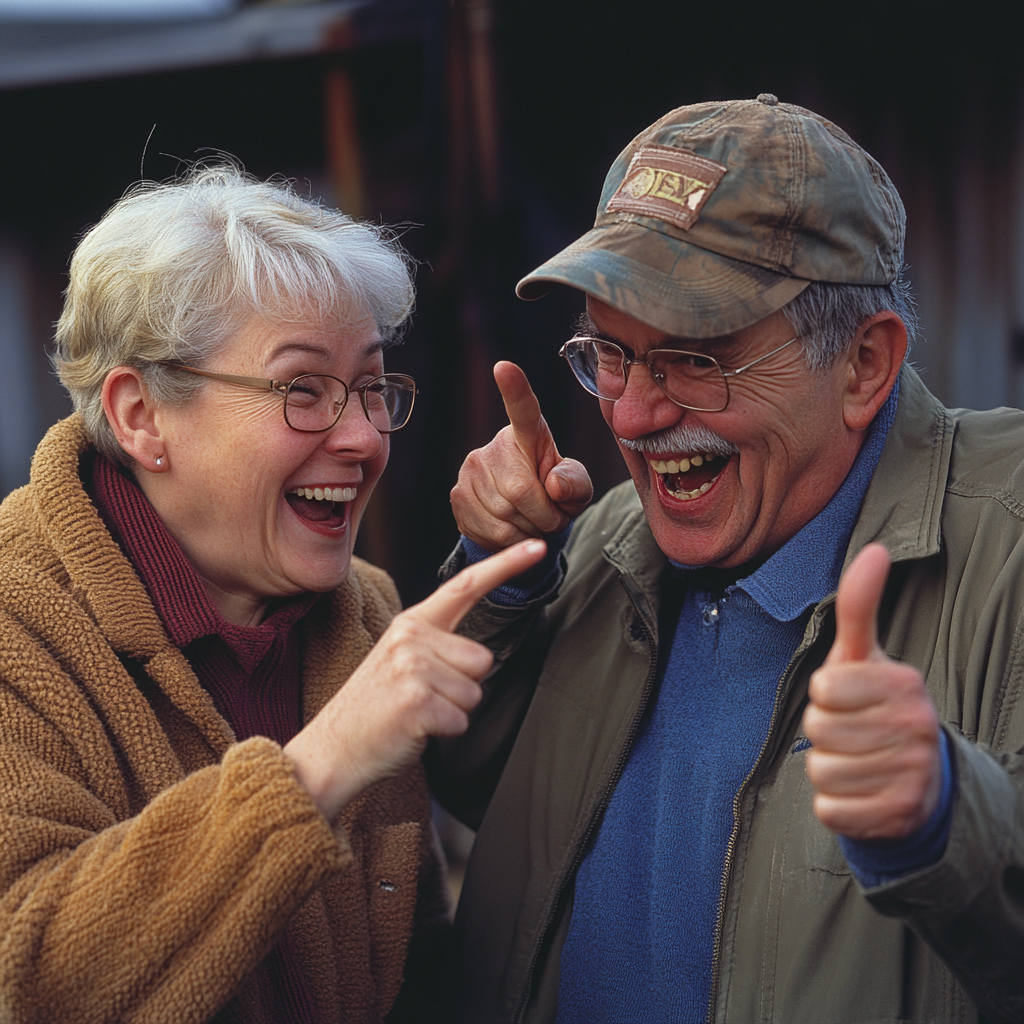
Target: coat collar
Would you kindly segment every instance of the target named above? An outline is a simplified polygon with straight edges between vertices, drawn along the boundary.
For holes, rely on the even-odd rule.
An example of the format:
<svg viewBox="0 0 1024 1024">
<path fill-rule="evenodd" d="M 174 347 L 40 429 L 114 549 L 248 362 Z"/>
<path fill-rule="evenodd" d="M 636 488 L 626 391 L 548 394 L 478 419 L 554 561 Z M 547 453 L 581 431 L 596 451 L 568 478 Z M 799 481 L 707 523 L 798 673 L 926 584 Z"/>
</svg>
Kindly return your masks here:
<svg viewBox="0 0 1024 1024">
<path fill-rule="evenodd" d="M 36 527 L 46 541 L 54 574 L 66 576 L 66 584 L 116 652 L 143 663 L 148 673 L 170 700 L 196 724 L 214 751 L 223 752 L 234 736 L 197 679 L 184 656 L 171 640 L 138 574 L 108 531 L 79 478 L 81 457 L 92 448 L 78 413 L 51 427 L 38 447 L 32 463 L 30 488 L 35 508 Z M 399 607 L 386 575 L 355 558 L 347 580 L 325 601 L 318 601 L 310 616 L 304 644 L 303 677 L 304 720 L 309 720 L 364 657 Z"/>
<path fill-rule="evenodd" d="M 80 475 L 80 460 L 91 447 L 78 413 L 52 426 L 38 447 L 31 466 L 31 480 L 40 526 L 69 578 L 73 593 L 82 601 L 114 649 L 144 662 L 169 651 L 171 644 L 141 580 L 111 536 L 84 487 Z"/>
</svg>

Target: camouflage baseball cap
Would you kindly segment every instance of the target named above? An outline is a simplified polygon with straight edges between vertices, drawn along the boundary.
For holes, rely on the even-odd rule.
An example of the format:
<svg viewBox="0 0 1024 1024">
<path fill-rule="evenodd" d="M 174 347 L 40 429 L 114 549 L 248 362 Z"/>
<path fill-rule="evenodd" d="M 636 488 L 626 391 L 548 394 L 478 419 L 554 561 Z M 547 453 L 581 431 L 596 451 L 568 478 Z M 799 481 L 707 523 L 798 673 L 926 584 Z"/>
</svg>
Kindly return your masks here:
<svg viewBox="0 0 1024 1024">
<path fill-rule="evenodd" d="M 675 109 L 635 138 L 617 158 L 606 177 L 593 229 L 518 282 L 517 295 L 528 300 L 541 296 L 555 283 L 570 285 L 674 336 L 698 338 L 725 335 L 766 317 L 800 293 L 812 281 L 880 286 L 896 279 L 902 258 L 906 214 L 896 189 L 879 163 L 834 124 L 807 110 L 762 93 L 756 100 L 702 103 Z"/>
</svg>

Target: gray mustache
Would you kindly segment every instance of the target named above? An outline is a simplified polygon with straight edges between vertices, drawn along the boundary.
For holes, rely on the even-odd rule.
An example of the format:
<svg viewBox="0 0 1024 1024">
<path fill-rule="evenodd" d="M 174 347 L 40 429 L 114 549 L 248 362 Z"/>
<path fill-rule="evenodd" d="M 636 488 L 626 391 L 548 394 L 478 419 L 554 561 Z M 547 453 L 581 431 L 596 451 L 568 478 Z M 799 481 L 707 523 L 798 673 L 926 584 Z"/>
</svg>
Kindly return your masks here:
<svg viewBox="0 0 1024 1024">
<path fill-rule="evenodd" d="M 648 434 L 634 440 L 618 439 L 621 445 L 631 451 L 651 453 L 676 452 L 694 452 L 722 456 L 730 456 L 739 452 L 738 447 L 702 425 L 693 425 L 682 423 L 665 430 Z"/>
</svg>

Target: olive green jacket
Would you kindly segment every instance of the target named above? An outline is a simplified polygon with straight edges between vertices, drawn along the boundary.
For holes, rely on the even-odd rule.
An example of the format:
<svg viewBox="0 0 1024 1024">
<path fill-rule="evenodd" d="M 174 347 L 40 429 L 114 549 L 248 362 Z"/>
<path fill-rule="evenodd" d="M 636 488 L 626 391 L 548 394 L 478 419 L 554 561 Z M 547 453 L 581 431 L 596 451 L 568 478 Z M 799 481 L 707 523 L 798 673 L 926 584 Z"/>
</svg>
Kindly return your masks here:
<svg viewBox="0 0 1024 1024">
<path fill-rule="evenodd" d="M 1024 811 L 1020 798 L 1024 734 L 1024 412 L 946 411 L 906 367 L 896 417 L 851 540 L 847 560 L 870 540 L 884 542 L 894 560 L 880 618 L 881 640 L 889 655 L 920 668 L 952 742 L 957 788 L 947 849 L 938 864 L 865 893 L 851 874 L 834 836 L 815 819 L 800 739 L 809 675 L 823 662 L 834 636 L 833 594 L 815 608 L 793 659 L 779 682 L 770 732 L 754 769 L 734 801 L 734 827 L 723 872 L 709 1020 L 790 1024 L 1024 1021 Z M 457 1022 L 553 1022 L 556 1013 L 560 952 L 570 921 L 575 872 L 626 760 L 657 671 L 660 578 L 667 561 L 654 542 L 632 485 L 618 487 L 580 518 L 565 554 L 565 577 L 555 598 L 518 611 L 482 602 L 462 627 L 492 647 L 500 664 L 467 736 L 433 751 L 434 790 L 478 832 L 458 911 Z"/>
</svg>

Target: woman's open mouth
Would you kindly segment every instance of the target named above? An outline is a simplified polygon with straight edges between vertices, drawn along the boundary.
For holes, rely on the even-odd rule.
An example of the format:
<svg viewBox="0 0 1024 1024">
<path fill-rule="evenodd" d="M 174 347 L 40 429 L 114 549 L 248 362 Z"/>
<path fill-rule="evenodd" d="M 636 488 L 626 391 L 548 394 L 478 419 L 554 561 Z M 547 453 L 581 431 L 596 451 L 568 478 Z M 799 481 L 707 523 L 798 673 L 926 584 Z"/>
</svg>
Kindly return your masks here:
<svg viewBox="0 0 1024 1024">
<path fill-rule="evenodd" d="M 670 458 L 649 458 L 648 461 L 653 471 L 661 476 L 665 489 L 671 497 L 681 501 L 690 501 L 700 497 L 711 488 L 728 463 L 731 456 L 700 453 L 673 454 Z"/>
<path fill-rule="evenodd" d="M 355 500 L 358 490 L 354 487 L 314 488 L 307 487 L 294 489 L 286 493 L 285 497 L 290 507 L 298 517 L 309 524 L 335 530 L 345 524 L 347 504 Z"/>
</svg>

